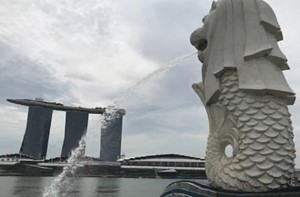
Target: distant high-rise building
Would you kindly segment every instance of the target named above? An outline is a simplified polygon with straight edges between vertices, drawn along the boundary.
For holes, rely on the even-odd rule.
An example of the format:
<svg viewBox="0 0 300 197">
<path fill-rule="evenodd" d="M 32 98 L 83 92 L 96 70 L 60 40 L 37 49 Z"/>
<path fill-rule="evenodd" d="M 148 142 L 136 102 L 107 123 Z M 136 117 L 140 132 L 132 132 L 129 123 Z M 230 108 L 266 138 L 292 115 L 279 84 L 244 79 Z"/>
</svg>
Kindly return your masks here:
<svg viewBox="0 0 300 197">
<path fill-rule="evenodd" d="M 79 146 L 79 143 L 83 135 L 85 135 L 87 130 L 89 113 L 85 112 L 79 112 L 67 111 L 66 114 L 65 134 L 61 155 L 62 157 L 66 156 L 70 156 L 73 149 Z"/>
<path fill-rule="evenodd" d="M 72 150 L 79 146 L 80 141 L 87 131 L 89 114 L 100 114 L 104 116 L 104 125 L 101 130 L 101 137 L 100 158 L 104 161 L 117 161 L 120 157 L 121 151 L 122 129 L 122 125 L 123 117 L 126 112 L 124 109 L 117 109 L 111 106 L 107 108 L 95 107 L 97 108 L 86 108 L 82 107 L 66 106 L 60 103 L 52 102 L 47 102 L 40 98 L 36 98 L 35 100 L 27 99 L 7 99 L 9 102 L 30 107 L 29 108 L 28 113 L 27 125 L 22 144 L 19 153 L 31 156 L 37 159 L 41 159 L 46 158 L 53 110 L 66 111 L 65 134 L 61 154 L 62 157 L 67 157 L 72 154 Z"/>
<path fill-rule="evenodd" d="M 100 155 L 100 159 L 106 161 L 116 161 L 120 158 L 121 150 L 122 130 L 122 125 L 123 115 L 125 115 L 125 110 L 119 110 L 111 114 L 104 114 L 105 123 L 104 124 L 101 130 L 101 142 Z"/>
<path fill-rule="evenodd" d="M 20 153 L 23 154 L 31 156 L 37 159 L 42 159 L 46 157 L 48 145 L 49 135 L 51 124 L 53 110 L 49 108 L 46 108 L 38 106 L 29 106 L 28 113 L 27 124 L 26 129 L 23 140 L 20 150 Z"/>
</svg>

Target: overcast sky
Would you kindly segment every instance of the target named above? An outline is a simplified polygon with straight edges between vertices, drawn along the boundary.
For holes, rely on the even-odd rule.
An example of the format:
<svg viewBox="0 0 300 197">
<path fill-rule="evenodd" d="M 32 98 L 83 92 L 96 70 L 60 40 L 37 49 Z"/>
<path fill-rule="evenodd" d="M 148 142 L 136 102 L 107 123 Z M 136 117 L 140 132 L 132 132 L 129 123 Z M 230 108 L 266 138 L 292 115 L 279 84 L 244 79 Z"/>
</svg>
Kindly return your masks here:
<svg viewBox="0 0 300 197">
<path fill-rule="evenodd" d="M 92 107 L 113 105 L 131 87 L 148 74 L 159 68 L 176 57 L 196 52 L 189 42 L 190 33 L 202 25 L 201 18 L 209 12 L 211 0 L 64 0 L 1 0 L 0 5 L 0 69 L 0 154 L 18 153 L 24 134 L 27 116 L 27 108 L 6 102 L 7 98 L 34 98 L 38 97 L 68 105 Z M 128 114 L 124 117 L 122 153 L 129 157 L 150 154 L 173 153 L 204 157 L 208 130 L 208 121 L 202 104 L 191 88 L 192 83 L 201 81 L 201 65 L 196 56 L 193 57 L 160 76 L 149 81 L 132 93 L 124 103 Z M 285 72 L 288 81 L 295 92 L 300 95 L 300 75 L 299 45 L 300 15 L 298 10 L 300 3 L 294 0 L 267 0 L 276 12 L 284 34 L 284 41 L 279 44 L 288 58 L 291 70 Z M 48 149 L 48 157 L 59 156 L 63 141 L 65 116 L 64 112 L 54 112 Z M 90 116 L 87 144 L 87 155 L 98 156 L 100 147 L 100 126 L 99 115 Z M 297 150 L 300 151 L 300 101 L 296 101 L 295 105 L 290 107 L 293 121 Z M 299 157 L 296 164 L 300 166 Z"/>
</svg>

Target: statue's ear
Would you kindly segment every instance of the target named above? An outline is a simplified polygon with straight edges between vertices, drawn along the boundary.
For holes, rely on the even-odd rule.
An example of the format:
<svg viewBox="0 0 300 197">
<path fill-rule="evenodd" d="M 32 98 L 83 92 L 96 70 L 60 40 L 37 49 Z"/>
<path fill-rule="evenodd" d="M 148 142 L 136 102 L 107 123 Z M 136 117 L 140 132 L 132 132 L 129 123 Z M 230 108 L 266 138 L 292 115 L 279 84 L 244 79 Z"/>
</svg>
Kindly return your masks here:
<svg viewBox="0 0 300 197">
<path fill-rule="evenodd" d="M 211 10 L 209 11 L 212 11 L 216 9 L 217 7 L 217 2 L 215 1 L 212 2 Z"/>
</svg>

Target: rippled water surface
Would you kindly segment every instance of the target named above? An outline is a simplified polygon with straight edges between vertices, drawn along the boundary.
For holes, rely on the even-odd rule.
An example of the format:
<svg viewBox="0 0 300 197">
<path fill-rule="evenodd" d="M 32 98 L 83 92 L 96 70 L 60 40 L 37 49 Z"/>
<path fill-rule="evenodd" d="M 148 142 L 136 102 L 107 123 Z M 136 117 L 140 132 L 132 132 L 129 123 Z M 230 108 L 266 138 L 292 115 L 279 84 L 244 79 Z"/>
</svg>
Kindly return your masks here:
<svg viewBox="0 0 300 197">
<path fill-rule="evenodd" d="M 72 188 L 67 191 L 68 192 L 63 192 L 58 195 L 60 197 L 155 197 L 160 195 L 165 187 L 170 183 L 177 180 L 163 179 L 141 179 L 119 178 L 78 178 L 73 180 Z M 0 196 L 7 197 L 13 196 L 16 197 L 39 197 L 43 196 L 44 191 L 46 187 L 50 184 L 54 177 L 0 177 Z"/>
</svg>

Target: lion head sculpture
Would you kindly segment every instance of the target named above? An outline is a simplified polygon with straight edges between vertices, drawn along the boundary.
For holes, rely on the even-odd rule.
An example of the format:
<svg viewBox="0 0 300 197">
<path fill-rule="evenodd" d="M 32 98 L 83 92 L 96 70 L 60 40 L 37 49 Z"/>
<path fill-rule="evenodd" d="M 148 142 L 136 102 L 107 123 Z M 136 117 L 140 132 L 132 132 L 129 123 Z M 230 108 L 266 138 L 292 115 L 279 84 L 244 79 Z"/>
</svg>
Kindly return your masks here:
<svg viewBox="0 0 300 197">
<path fill-rule="evenodd" d="M 219 79 L 226 70 L 233 69 L 237 70 L 239 81 L 239 89 L 252 92 L 254 89 L 256 94 L 260 92 L 264 94 L 270 94 L 284 98 L 288 105 L 293 104 L 295 100 L 295 95 L 287 83 L 282 71 L 289 69 L 286 58 L 279 48 L 277 42 L 283 39 L 282 32 L 272 9 L 268 4 L 261 0 L 219 0 L 213 2 L 212 7 L 209 14 L 203 18 L 203 27 L 196 30 L 191 36 L 191 42 L 199 51 L 199 59 L 203 63 L 202 74 L 204 86 L 206 104 L 214 103 L 218 97 L 219 93 Z"/>
</svg>

